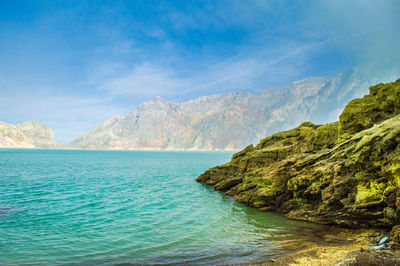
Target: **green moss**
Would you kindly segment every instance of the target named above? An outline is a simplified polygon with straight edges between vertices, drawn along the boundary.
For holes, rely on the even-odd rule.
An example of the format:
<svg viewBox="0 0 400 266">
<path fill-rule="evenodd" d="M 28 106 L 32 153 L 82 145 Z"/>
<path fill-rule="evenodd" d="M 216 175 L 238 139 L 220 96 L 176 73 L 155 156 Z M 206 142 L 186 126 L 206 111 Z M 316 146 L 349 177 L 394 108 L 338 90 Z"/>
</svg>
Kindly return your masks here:
<svg viewBox="0 0 400 266">
<path fill-rule="evenodd" d="M 298 191 L 301 191 L 306 188 L 310 185 L 313 179 L 308 176 L 305 176 L 301 175 L 303 176 L 298 176 L 291 179 L 287 182 L 287 186 L 288 190 L 293 191 L 295 195 L 295 199 L 299 194 Z"/>
<path fill-rule="evenodd" d="M 321 200 L 321 192 L 323 188 L 327 186 L 326 181 L 324 173 L 321 171 L 317 170 L 310 175 L 306 175 L 298 176 L 290 179 L 287 183 L 287 189 L 293 193 L 293 199 L 302 199 L 308 202 L 314 202 Z M 317 202 L 318 205 L 321 202 Z"/>
<path fill-rule="evenodd" d="M 369 183 L 363 184 L 359 184 L 357 187 L 357 193 L 355 198 L 355 202 L 358 207 L 367 207 L 371 205 L 375 205 L 381 203 L 383 200 L 383 196 L 385 188 L 386 190 L 387 185 L 383 183 L 379 183 L 371 182 Z"/>
<path fill-rule="evenodd" d="M 248 145 L 246 148 L 245 148 L 242 150 L 236 153 L 232 156 L 232 159 L 236 159 L 244 156 L 248 153 L 252 152 L 254 149 L 253 144 Z"/>
<path fill-rule="evenodd" d="M 329 148 L 333 147 L 337 142 L 338 130 L 339 123 L 335 121 L 335 123 L 326 124 L 318 127 L 313 138 L 312 143 L 316 149 Z"/>
<path fill-rule="evenodd" d="M 400 186 L 400 162 L 394 162 L 396 163 L 391 163 L 389 166 L 389 168 L 393 176 L 393 178 L 390 183 L 390 185 L 395 186 Z"/>
<path fill-rule="evenodd" d="M 324 154 L 319 153 L 317 154 L 312 154 L 303 158 L 298 160 L 296 164 L 296 167 L 299 168 L 303 168 L 310 165 L 314 164 L 317 160 L 321 158 L 321 156 L 324 156 Z"/>
<path fill-rule="evenodd" d="M 254 194 L 252 198 L 252 203 L 254 207 L 262 207 L 266 205 L 274 205 L 273 201 L 276 197 L 279 190 L 277 186 L 276 188 L 273 184 L 268 187 L 258 187 L 257 191 Z"/>
<path fill-rule="evenodd" d="M 348 103 L 339 118 L 339 139 L 346 139 L 363 130 L 371 127 L 375 124 L 400 114 L 400 82 L 396 81 L 391 83 L 384 84 L 380 84 L 370 87 L 370 93 L 362 98 L 353 100 Z"/>
<path fill-rule="evenodd" d="M 272 188 L 274 186 L 274 182 L 272 182 L 272 180 L 265 178 L 258 178 L 256 181 L 258 187 L 261 188 Z"/>
<path fill-rule="evenodd" d="M 361 150 L 362 148 L 367 146 L 370 145 L 373 140 L 376 136 L 372 135 L 367 135 L 363 137 L 362 137 L 360 141 L 358 143 L 356 147 L 356 151 Z"/>
<path fill-rule="evenodd" d="M 298 127 L 304 127 L 317 128 L 318 126 L 309 121 L 308 122 L 304 122 Z"/>
</svg>

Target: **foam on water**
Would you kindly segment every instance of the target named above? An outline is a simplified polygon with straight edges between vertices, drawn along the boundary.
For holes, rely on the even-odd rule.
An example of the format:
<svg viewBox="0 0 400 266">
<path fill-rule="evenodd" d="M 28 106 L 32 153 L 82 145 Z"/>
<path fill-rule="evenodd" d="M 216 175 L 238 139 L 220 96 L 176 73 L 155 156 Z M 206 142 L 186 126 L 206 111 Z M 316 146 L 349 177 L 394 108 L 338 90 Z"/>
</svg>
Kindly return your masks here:
<svg viewBox="0 0 400 266">
<path fill-rule="evenodd" d="M 208 168 L 228 161 L 232 153 L 224 152 L 171 152 L 60 150 L 32 150 L 0 149 L 0 262 L 7 264 L 115 264 L 122 263 L 145 264 L 163 263 L 182 264 L 208 264 L 250 262 L 259 261 L 283 252 L 282 244 L 292 241 L 306 240 L 313 236 L 309 232 L 315 229 L 316 225 L 290 221 L 278 215 L 249 208 L 195 181 L 196 177 Z"/>
</svg>

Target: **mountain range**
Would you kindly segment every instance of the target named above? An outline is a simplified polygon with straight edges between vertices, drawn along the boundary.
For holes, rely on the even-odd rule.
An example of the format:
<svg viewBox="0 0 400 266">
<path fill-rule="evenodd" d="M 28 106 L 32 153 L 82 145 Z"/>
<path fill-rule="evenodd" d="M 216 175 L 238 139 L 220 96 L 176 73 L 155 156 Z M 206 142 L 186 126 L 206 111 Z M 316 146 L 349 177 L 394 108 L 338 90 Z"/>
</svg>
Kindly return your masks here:
<svg viewBox="0 0 400 266">
<path fill-rule="evenodd" d="M 252 94 L 245 92 L 238 92 L 200 97 L 186 102 L 171 102 L 158 97 L 149 100 L 141 104 L 132 112 L 126 115 L 115 116 L 105 120 L 71 143 L 72 146 L 82 148 L 113 149 L 143 149 L 166 150 L 238 150 L 252 143 L 257 143 L 264 137 L 273 133 L 295 127 L 304 121 L 311 121 L 318 124 L 331 122 L 336 120 L 348 101 L 368 93 L 368 87 L 374 84 L 393 81 L 400 77 L 400 65 L 388 64 L 384 65 L 371 64 L 357 67 L 333 77 L 312 77 L 292 83 L 285 87 L 268 89 L 257 94 Z"/>
</svg>

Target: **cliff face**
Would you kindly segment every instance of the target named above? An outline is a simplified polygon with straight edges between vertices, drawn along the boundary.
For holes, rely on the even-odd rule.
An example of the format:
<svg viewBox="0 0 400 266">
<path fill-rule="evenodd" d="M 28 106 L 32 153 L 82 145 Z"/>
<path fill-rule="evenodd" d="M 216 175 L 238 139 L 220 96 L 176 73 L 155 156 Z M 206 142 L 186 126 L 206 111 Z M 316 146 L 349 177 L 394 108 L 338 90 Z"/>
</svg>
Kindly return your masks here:
<svg viewBox="0 0 400 266">
<path fill-rule="evenodd" d="M 381 82 L 387 82 L 394 79 L 400 75 L 400 66 L 396 65 L 382 71 L 372 66 L 356 68 L 331 78 L 322 77 L 316 78 L 310 78 L 293 83 L 286 87 L 267 90 L 258 94 L 251 94 L 242 92 L 207 96 L 186 102 L 179 103 L 166 101 L 158 97 L 143 103 L 133 112 L 125 116 L 116 116 L 104 121 L 82 136 L 70 143 L 74 146 L 92 148 L 135 149 L 200 150 L 238 150 L 251 143 L 256 143 L 267 135 L 294 127 L 303 121 L 310 120 L 317 123 L 324 123 L 336 120 L 340 112 L 348 101 L 367 93 L 368 86 Z"/>
<path fill-rule="evenodd" d="M 54 139 L 54 135 L 51 129 L 44 124 L 39 122 L 33 122 L 29 121 L 21 124 L 16 125 L 8 124 L 0 122 L 0 147 L 7 148 L 25 148 L 46 147 L 50 147 L 56 145 Z"/>
<path fill-rule="evenodd" d="M 210 185 L 241 202 L 265 210 L 272 210 L 284 213 L 288 218 L 352 227 L 370 226 L 375 227 L 392 227 L 400 224 L 400 79 L 395 82 L 386 84 L 379 84 L 370 88 L 370 93 L 362 98 L 350 101 L 341 114 L 338 122 L 322 125 L 315 125 L 310 122 L 306 122 L 291 130 L 277 133 L 260 141 L 256 147 L 250 146 L 233 155 L 230 162 L 210 169 L 197 178 L 197 181 Z"/>
</svg>

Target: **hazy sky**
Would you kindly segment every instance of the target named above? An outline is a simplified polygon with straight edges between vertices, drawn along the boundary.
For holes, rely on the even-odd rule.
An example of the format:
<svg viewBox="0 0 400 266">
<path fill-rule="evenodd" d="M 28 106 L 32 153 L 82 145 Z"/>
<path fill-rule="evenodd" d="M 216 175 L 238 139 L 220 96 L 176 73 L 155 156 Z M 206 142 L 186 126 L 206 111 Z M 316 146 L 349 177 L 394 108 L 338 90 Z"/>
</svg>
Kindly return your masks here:
<svg viewBox="0 0 400 266">
<path fill-rule="evenodd" d="M 293 81 L 312 76 L 331 76 L 360 64 L 383 59 L 398 60 L 400 52 L 400 0 L 352 1 L 331 0 L 283 1 L 238 1 L 232 0 L 222 1 L 104 1 L 70 1 L 40 0 L 34 1 L 0 0 L 0 122 L 19 123 L 30 120 L 45 122 L 54 130 L 58 142 L 67 143 L 103 120 L 113 115 L 130 113 L 139 103 L 158 95 L 168 100 L 181 101 L 205 95 L 242 90 L 255 93 L 270 87 L 284 86 Z"/>
</svg>

